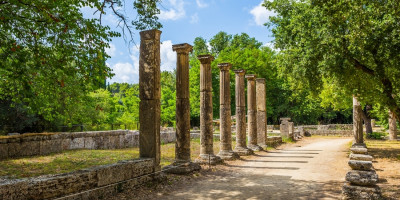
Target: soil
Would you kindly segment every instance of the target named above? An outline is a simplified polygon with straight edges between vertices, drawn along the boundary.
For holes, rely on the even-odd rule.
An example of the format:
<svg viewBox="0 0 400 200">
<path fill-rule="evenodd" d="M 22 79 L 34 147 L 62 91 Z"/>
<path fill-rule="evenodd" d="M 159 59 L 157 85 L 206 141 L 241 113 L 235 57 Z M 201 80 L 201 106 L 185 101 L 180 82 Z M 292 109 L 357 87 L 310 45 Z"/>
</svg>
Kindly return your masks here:
<svg viewBox="0 0 400 200">
<path fill-rule="evenodd" d="M 167 175 L 162 184 L 152 182 L 138 188 L 120 193 L 110 199 L 227 199 L 322 199 L 340 199 L 341 195 L 341 188 L 344 182 L 344 178 L 349 168 L 347 164 L 348 160 L 349 143 L 351 142 L 352 138 L 308 138 L 293 144 L 289 144 L 281 146 L 275 150 L 267 152 L 258 152 L 252 156 L 242 156 L 240 160 L 232 161 L 226 161 L 224 165 L 212 166 L 203 166 L 201 171 L 187 176 Z"/>
</svg>

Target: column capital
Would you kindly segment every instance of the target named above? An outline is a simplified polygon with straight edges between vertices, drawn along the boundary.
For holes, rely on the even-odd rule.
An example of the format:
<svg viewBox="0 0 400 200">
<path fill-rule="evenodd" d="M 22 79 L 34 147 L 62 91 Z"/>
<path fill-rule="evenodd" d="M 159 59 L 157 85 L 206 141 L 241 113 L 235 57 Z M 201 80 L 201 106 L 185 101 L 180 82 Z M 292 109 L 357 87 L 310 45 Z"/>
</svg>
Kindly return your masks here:
<svg viewBox="0 0 400 200">
<path fill-rule="evenodd" d="M 141 40 L 148 40 L 155 39 L 159 39 L 162 32 L 162 31 L 155 29 L 151 29 L 153 30 L 148 30 L 142 31 L 140 32 Z"/>
<path fill-rule="evenodd" d="M 265 78 L 256 78 L 256 82 L 266 83 L 265 82 Z"/>
<path fill-rule="evenodd" d="M 281 118 L 279 119 L 283 122 L 287 122 L 292 119 L 290 118 Z"/>
<path fill-rule="evenodd" d="M 181 43 L 183 44 L 178 44 L 172 45 L 172 50 L 178 52 L 176 53 L 190 54 L 188 53 L 192 52 L 193 48 L 190 44 L 186 43 Z"/>
<path fill-rule="evenodd" d="M 218 66 L 219 67 L 221 71 L 229 71 L 231 69 L 232 65 L 233 64 L 227 63 L 219 63 Z"/>
<path fill-rule="evenodd" d="M 256 75 L 254 74 L 248 74 L 244 76 L 246 77 L 245 78 L 249 80 L 249 81 L 254 80 L 256 79 Z"/>
<path fill-rule="evenodd" d="M 211 64 L 211 63 L 214 59 L 215 58 L 211 55 L 207 54 L 205 55 L 200 55 L 197 57 L 198 59 L 201 63 L 202 64 Z"/>
<path fill-rule="evenodd" d="M 235 74 L 242 75 L 242 76 L 245 75 L 246 70 L 242 69 L 236 69 L 238 70 L 233 70 Z"/>
</svg>

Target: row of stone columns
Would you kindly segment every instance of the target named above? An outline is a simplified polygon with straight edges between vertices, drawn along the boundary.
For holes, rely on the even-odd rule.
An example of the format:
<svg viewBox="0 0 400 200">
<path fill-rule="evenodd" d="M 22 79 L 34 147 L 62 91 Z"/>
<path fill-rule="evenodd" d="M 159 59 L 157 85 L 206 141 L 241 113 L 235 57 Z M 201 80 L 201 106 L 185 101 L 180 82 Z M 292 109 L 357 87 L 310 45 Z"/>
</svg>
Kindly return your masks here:
<svg viewBox="0 0 400 200">
<path fill-rule="evenodd" d="M 266 130 L 265 85 L 265 79 L 257 79 L 257 89 L 255 82 L 256 75 L 246 75 L 248 88 L 248 117 L 249 145 L 246 147 L 246 120 L 244 78 L 245 70 L 235 70 L 235 79 L 236 85 L 235 94 L 237 125 L 237 144 L 234 151 L 232 151 L 230 85 L 230 70 L 232 66 L 230 63 L 222 63 L 218 65 L 220 69 L 220 121 L 221 139 L 219 156 L 214 155 L 213 144 L 213 127 L 212 82 L 211 63 L 215 58 L 210 55 L 201 55 L 197 57 L 200 62 L 200 139 L 201 143 L 200 152 L 197 162 L 215 164 L 222 162 L 222 159 L 235 159 L 242 155 L 249 155 L 266 147 Z M 139 113 L 140 131 L 139 140 L 140 158 L 154 158 L 154 171 L 160 171 L 160 105 L 161 90 L 160 77 L 160 39 L 161 31 L 157 30 L 140 31 L 141 38 L 139 68 L 139 76 L 140 104 Z M 176 81 L 176 138 L 175 159 L 174 163 L 166 167 L 167 172 L 184 174 L 201 168 L 198 164 L 191 162 L 190 143 L 190 113 L 189 90 L 189 54 L 192 50 L 192 45 L 184 44 L 173 45 L 172 49 L 177 52 Z M 255 100 L 257 91 L 259 99 Z"/>
</svg>

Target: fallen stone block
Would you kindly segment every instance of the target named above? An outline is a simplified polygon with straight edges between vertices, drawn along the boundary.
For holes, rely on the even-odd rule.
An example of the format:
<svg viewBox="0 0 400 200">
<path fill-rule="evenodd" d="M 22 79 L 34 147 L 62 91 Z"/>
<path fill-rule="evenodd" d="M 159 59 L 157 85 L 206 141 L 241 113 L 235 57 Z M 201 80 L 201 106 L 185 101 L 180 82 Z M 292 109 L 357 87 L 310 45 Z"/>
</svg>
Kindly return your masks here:
<svg viewBox="0 0 400 200">
<path fill-rule="evenodd" d="M 349 157 L 350 157 L 350 160 L 355 160 L 368 161 L 372 161 L 373 159 L 373 157 L 369 155 L 359 154 L 355 154 L 351 153 Z"/>
<path fill-rule="evenodd" d="M 346 181 L 348 181 L 354 185 L 367 186 L 373 186 L 377 184 L 378 182 L 378 176 L 375 171 L 366 171 L 354 170 L 350 170 L 346 175 Z"/>
<path fill-rule="evenodd" d="M 342 190 L 343 200 L 358 200 L 363 199 L 374 200 L 378 200 L 382 199 L 381 190 L 378 186 L 359 186 L 353 185 L 349 183 L 345 183 L 342 188 Z"/>
<path fill-rule="evenodd" d="M 354 160 L 350 160 L 349 159 L 348 164 L 353 170 L 361 170 L 368 171 L 373 170 L 372 161 L 366 161 Z"/>
</svg>

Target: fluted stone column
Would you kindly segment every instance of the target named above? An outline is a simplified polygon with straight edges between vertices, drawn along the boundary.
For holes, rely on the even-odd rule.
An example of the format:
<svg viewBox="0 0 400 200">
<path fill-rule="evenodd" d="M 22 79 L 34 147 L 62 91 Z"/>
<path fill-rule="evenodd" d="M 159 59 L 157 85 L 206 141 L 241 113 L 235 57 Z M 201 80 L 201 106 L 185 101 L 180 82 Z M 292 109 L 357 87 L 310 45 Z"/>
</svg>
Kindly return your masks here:
<svg viewBox="0 0 400 200">
<path fill-rule="evenodd" d="M 263 78 L 257 78 L 256 81 L 256 94 L 257 114 L 257 144 L 265 149 L 267 148 L 266 142 L 267 136 L 267 126 L 266 105 L 266 96 L 265 79 Z"/>
<path fill-rule="evenodd" d="M 200 155 L 196 162 L 203 163 L 217 164 L 222 162 L 222 159 L 219 157 L 214 155 L 213 146 L 213 117 L 212 94 L 212 82 L 211 63 L 214 59 L 214 57 L 210 55 L 199 55 L 198 58 L 201 64 L 200 65 L 200 140 L 201 144 L 200 149 Z"/>
<path fill-rule="evenodd" d="M 192 50 L 192 46 L 186 43 L 182 44 L 172 45 L 172 50 L 177 52 L 176 79 L 176 132 L 175 155 L 175 160 L 173 164 L 165 167 L 165 171 L 170 173 L 179 174 L 186 174 L 196 170 L 200 170 L 201 168 L 199 164 L 191 162 L 190 143 L 190 112 L 189 89 L 189 54 Z"/>
<path fill-rule="evenodd" d="M 160 102 L 161 93 L 160 74 L 160 39 L 161 31 L 157 30 L 148 30 L 140 32 L 141 41 L 140 48 L 139 71 L 139 96 L 140 100 L 139 111 L 139 117 L 140 129 L 139 140 L 140 158 L 154 158 L 154 171 L 160 171 L 160 109 L 161 111 Z"/>
<path fill-rule="evenodd" d="M 264 149 L 258 145 L 257 142 L 257 120 L 256 99 L 256 90 L 255 83 L 256 75 L 252 74 L 249 74 L 245 76 L 247 80 L 247 99 L 248 119 L 248 139 L 249 143 L 248 148 L 253 150 L 254 151 L 260 151 Z"/>
<path fill-rule="evenodd" d="M 241 69 L 237 70 L 235 70 L 235 93 L 236 115 L 236 145 L 234 151 L 238 153 L 240 156 L 245 155 L 249 155 L 253 154 L 253 151 L 246 146 L 246 114 L 245 91 L 245 80 L 244 82 L 245 74 L 245 70 Z"/>
<path fill-rule="evenodd" d="M 394 113 L 389 110 L 389 140 L 397 140 L 397 128 L 396 119 Z"/>
<path fill-rule="evenodd" d="M 230 63 L 219 63 L 218 66 L 220 70 L 220 152 L 216 155 L 225 160 L 233 160 L 239 158 L 238 154 L 232 151 L 231 120 L 231 104 L 230 97 L 231 99 L 230 90 L 230 70 L 232 66 Z"/>
<path fill-rule="evenodd" d="M 293 141 L 295 139 L 294 132 L 294 122 L 288 122 L 289 136 L 290 139 L 291 137 Z"/>
<path fill-rule="evenodd" d="M 355 140 L 353 145 L 359 145 L 363 144 L 363 132 L 362 115 L 362 110 L 361 106 L 359 102 L 355 96 L 353 96 L 353 131 Z"/>
</svg>

